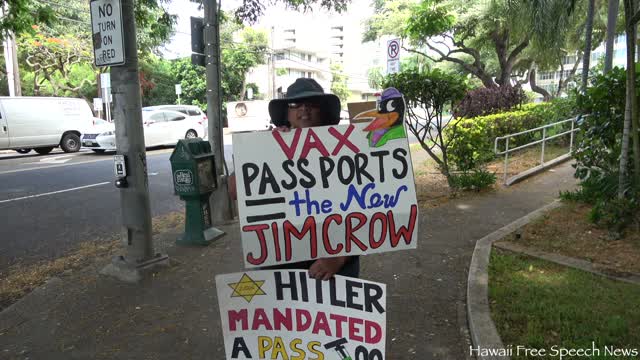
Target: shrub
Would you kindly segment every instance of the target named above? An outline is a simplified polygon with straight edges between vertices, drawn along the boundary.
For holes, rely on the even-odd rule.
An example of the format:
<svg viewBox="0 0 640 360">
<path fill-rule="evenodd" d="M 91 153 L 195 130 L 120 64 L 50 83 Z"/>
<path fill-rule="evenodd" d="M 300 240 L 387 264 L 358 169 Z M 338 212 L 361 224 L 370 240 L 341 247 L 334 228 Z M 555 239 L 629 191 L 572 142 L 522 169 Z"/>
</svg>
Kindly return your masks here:
<svg viewBox="0 0 640 360">
<path fill-rule="evenodd" d="M 619 160 L 621 152 L 621 138 L 624 116 L 625 103 L 626 73 L 624 69 L 614 68 L 605 75 L 597 75 L 592 78 L 593 86 L 588 88 L 584 95 L 578 94 L 576 102 L 582 113 L 591 114 L 583 120 L 574 152 L 576 163 L 575 177 L 581 180 L 579 189 L 571 193 L 562 194 L 564 199 L 576 200 L 593 205 L 590 215 L 590 220 L 599 225 L 619 233 L 631 223 L 639 208 L 640 190 L 637 185 L 630 185 L 624 190 L 626 194 L 624 200 L 617 197 L 618 190 Z M 633 169 L 631 160 L 627 172 L 633 178 Z M 640 84 L 639 78 L 635 88 Z"/>
<path fill-rule="evenodd" d="M 475 89 L 468 92 L 463 99 L 454 110 L 454 116 L 467 118 L 487 115 L 509 110 L 517 106 L 521 105 L 527 101 L 527 96 L 521 87 L 501 86 L 503 87 L 488 88 L 484 87 Z"/>
<path fill-rule="evenodd" d="M 487 188 L 491 186 L 496 182 L 496 178 L 495 173 L 490 172 L 484 169 L 474 169 L 474 170 L 463 172 L 459 174 L 453 175 L 453 184 L 455 188 L 465 190 L 472 190 L 479 191 L 483 189 Z"/>
<path fill-rule="evenodd" d="M 451 137 L 451 146 L 449 150 L 449 157 L 458 170 L 467 171 L 476 168 L 485 163 L 494 159 L 494 142 L 497 137 L 519 132 L 569 118 L 575 114 L 575 105 L 573 99 L 561 99 L 544 103 L 523 105 L 519 110 L 472 118 L 465 118 L 456 120 L 456 126 L 445 129 L 445 133 L 449 137 L 455 133 L 455 137 Z M 510 139 L 509 147 L 513 148 L 541 138 L 541 132 L 533 132 Z"/>
<path fill-rule="evenodd" d="M 447 179 L 451 186 L 451 175 L 448 157 L 450 142 L 444 139 L 440 134 L 449 127 L 449 117 L 444 111 L 462 99 L 467 90 L 467 84 L 465 78 L 457 74 L 447 73 L 437 69 L 429 69 L 422 71 L 410 68 L 399 73 L 387 75 L 383 82 L 383 87 L 394 87 L 402 93 L 406 102 L 405 120 L 408 131 L 414 133 L 427 153 L 439 166 L 439 170 Z M 456 138 L 454 133 L 449 139 Z"/>
</svg>

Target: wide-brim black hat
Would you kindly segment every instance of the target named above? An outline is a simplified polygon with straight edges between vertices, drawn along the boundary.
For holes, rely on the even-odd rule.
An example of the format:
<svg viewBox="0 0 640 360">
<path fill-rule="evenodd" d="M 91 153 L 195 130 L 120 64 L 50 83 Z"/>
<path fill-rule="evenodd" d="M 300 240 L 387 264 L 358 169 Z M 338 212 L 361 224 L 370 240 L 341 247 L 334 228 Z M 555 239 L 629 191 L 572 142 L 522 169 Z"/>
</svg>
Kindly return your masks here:
<svg viewBox="0 0 640 360">
<path fill-rule="evenodd" d="M 314 79 L 306 78 L 298 78 L 294 83 L 287 88 L 286 97 L 281 99 L 274 99 L 269 102 L 268 108 L 272 123 L 276 126 L 290 126 L 288 119 L 288 103 L 295 102 L 295 100 L 308 100 L 320 103 L 323 119 L 323 125 L 337 125 L 340 120 L 340 113 L 341 107 L 339 98 L 335 95 L 331 94 L 325 94 L 323 89 Z"/>
</svg>

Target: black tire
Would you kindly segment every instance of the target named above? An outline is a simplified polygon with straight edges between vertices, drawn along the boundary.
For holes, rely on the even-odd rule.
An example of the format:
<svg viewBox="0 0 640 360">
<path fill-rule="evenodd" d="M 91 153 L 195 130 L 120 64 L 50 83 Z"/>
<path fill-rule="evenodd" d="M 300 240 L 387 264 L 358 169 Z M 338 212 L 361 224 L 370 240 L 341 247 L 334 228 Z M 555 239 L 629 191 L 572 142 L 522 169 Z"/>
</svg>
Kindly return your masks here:
<svg viewBox="0 0 640 360">
<path fill-rule="evenodd" d="M 53 149 L 53 147 L 39 147 L 41 148 L 36 148 L 34 149 L 38 154 L 45 155 L 50 153 Z"/>
<path fill-rule="evenodd" d="M 98 154 L 102 154 L 105 153 L 106 150 L 102 149 L 93 149 L 91 150 Z"/>
<path fill-rule="evenodd" d="M 191 129 L 192 130 L 188 130 L 185 135 L 185 139 L 190 139 L 199 137 L 196 131 Z"/>
<path fill-rule="evenodd" d="M 32 149 L 30 148 L 25 148 L 21 149 L 15 149 L 15 151 L 21 154 L 25 154 L 29 153 Z"/>
<path fill-rule="evenodd" d="M 81 145 L 79 136 L 74 133 L 66 133 L 62 138 L 61 143 L 60 141 L 60 146 L 63 151 L 67 153 L 76 152 L 80 150 Z"/>
</svg>

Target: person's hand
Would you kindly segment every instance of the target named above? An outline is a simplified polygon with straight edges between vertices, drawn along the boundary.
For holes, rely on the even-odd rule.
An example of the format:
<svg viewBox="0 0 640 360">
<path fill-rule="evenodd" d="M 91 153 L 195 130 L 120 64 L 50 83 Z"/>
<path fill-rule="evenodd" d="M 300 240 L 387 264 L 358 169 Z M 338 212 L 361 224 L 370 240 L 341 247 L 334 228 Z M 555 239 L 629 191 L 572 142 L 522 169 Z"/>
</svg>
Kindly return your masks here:
<svg viewBox="0 0 640 360">
<path fill-rule="evenodd" d="M 284 132 L 288 132 L 292 129 L 290 127 L 286 126 L 280 126 L 273 128 L 272 132 L 273 131 Z"/>
<path fill-rule="evenodd" d="M 227 179 L 227 183 L 229 195 L 232 201 L 233 200 L 237 200 L 237 195 L 236 176 L 234 172 L 233 174 L 229 175 Z"/>
<path fill-rule="evenodd" d="M 345 265 L 349 258 L 345 256 L 344 257 L 322 258 L 318 259 L 313 263 L 309 269 L 309 273 L 312 278 L 316 279 L 327 280 L 334 276 Z"/>
</svg>

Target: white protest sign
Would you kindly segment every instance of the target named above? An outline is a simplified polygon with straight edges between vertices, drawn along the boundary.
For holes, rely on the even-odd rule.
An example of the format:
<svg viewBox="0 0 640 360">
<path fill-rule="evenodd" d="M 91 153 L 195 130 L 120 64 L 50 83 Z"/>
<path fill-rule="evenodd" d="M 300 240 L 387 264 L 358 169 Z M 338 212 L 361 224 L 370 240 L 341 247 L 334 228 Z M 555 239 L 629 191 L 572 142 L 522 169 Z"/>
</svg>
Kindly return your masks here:
<svg viewBox="0 0 640 360">
<path fill-rule="evenodd" d="M 303 261 L 326 257 L 368 254 L 416 248 L 418 228 L 418 209 L 409 148 L 401 116 L 399 124 L 389 129 L 366 131 L 369 123 L 296 129 L 286 132 L 259 132 L 234 134 L 233 138 L 239 214 L 245 265 L 247 268 Z"/>
<path fill-rule="evenodd" d="M 125 55 L 123 37 L 123 31 L 121 5 L 120 0 L 92 0 L 90 3 L 90 9 L 92 26 L 93 40 L 94 58 L 96 66 L 108 66 L 121 65 L 125 63 Z"/>
<path fill-rule="evenodd" d="M 226 359 L 370 359 L 383 360 L 385 356 L 386 330 L 386 285 L 350 277 L 336 276 L 328 281 L 317 280 L 310 278 L 307 271 L 293 270 L 265 270 L 216 276 L 216 286 L 223 330 Z"/>
</svg>

